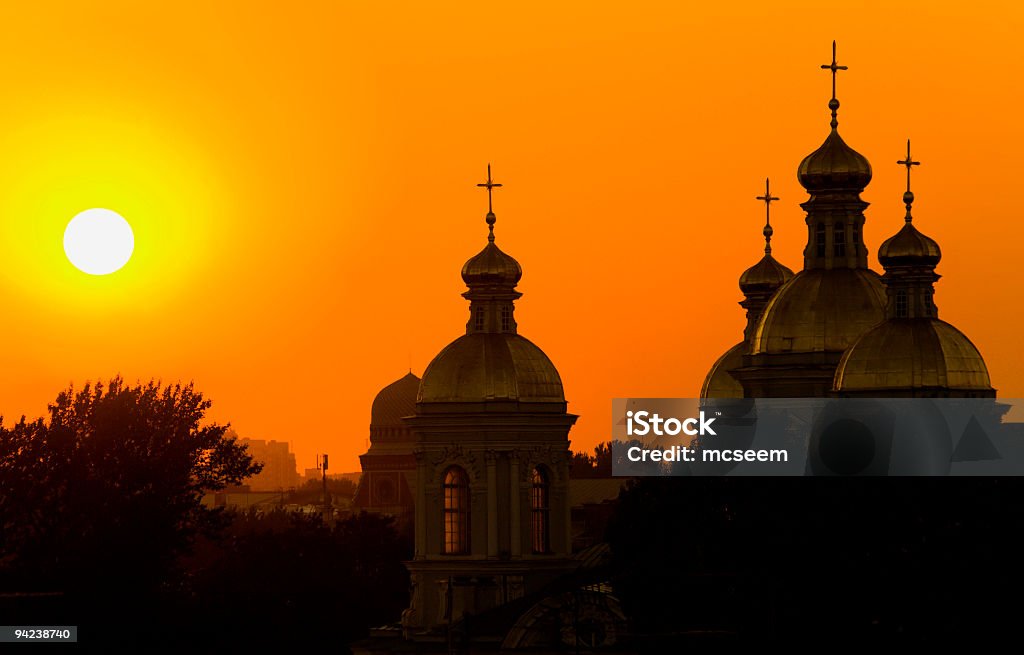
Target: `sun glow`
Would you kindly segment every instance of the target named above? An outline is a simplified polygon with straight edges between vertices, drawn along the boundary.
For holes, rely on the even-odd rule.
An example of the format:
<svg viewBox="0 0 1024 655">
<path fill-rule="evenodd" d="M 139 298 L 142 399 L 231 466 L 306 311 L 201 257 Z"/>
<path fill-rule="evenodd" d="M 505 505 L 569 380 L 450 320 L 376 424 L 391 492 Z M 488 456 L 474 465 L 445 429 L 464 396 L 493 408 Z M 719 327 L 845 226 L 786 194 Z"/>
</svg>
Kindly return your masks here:
<svg viewBox="0 0 1024 655">
<path fill-rule="evenodd" d="M 64 249 L 68 259 L 78 269 L 91 275 L 106 275 L 118 271 L 128 263 L 134 250 L 134 234 L 128 222 L 117 213 L 109 209 L 93 208 L 77 214 L 68 224 L 64 234 Z"/>
</svg>

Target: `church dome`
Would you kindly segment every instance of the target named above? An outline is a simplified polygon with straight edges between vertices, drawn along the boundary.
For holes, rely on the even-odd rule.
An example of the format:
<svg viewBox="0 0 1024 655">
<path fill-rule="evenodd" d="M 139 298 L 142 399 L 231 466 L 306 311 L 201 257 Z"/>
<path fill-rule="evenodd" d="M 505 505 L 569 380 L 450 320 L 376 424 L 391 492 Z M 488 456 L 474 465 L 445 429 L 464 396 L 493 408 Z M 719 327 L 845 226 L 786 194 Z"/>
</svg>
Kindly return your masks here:
<svg viewBox="0 0 1024 655">
<path fill-rule="evenodd" d="M 513 287 L 521 280 L 523 272 L 519 263 L 511 256 L 503 252 L 494 242 L 492 233 L 487 244 L 482 251 L 468 260 L 463 266 L 461 276 L 469 288 L 492 285 L 506 287 Z M 488 213 L 487 218 L 488 225 L 494 226 L 494 213 Z"/>
<path fill-rule="evenodd" d="M 794 276 L 793 271 L 780 263 L 770 254 L 765 254 L 758 263 L 744 271 L 739 280 L 740 289 L 744 292 L 766 288 L 778 288 Z"/>
<path fill-rule="evenodd" d="M 373 400 L 371 408 L 371 428 L 378 427 L 405 427 L 401 418 L 414 415 L 416 399 L 420 382 L 420 378 L 410 372 L 383 388 Z"/>
<path fill-rule="evenodd" d="M 725 352 L 711 367 L 703 383 L 700 396 L 704 398 L 744 398 L 744 391 L 742 385 L 735 379 L 729 371 L 743 366 L 742 356 L 746 343 L 740 342 Z"/>
<path fill-rule="evenodd" d="M 564 392 L 558 371 L 542 350 L 524 337 L 508 332 L 474 332 L 460 337 L 443 349 L 428 366 L 419 387 L 418 403 L 478 403 L 508 401 L 532 403 L 565 403 Z"/>
<path fill-rule="evenodd" d="M 847 191 L 860 193 L 872 179 L 872 169 L 868 160 L 862 155 L 846 144 L 836 129 L 833 129 L 820 147 L 803 159 L 798 168 L 798 178 L 801 185 L 811 194 L 832 191 Z"/>
<path fill-rule="evenodd" d="M 770 353 L 844 351 L 862 334 L 885 318 L 886 295 L 879 274 L 867 269 L 838 268 L 834 269 L 808 269 L 800 272 L 776 292 L 760 319 L 753 343 L 753 354 Z"/>
<path fill-rule="evenodd" d="M 977 348 L 964 334 L 950 324 L 935 318 L 890 319 L 864 334 L 845 353 L 836 371 L 833 388 L 839 392 L 877 392 L 918 390 L 926 393 L 929 389 L 957 392 L 974 392 L 981 396 L 994 394 L 985 362 Z"/>
<path fill-rule="evenodd" d="M 937 242 L 919 231 L 912 222 L 907 221 L 897 234 L 886 240 L 879 249 L 878 255 L 880 263 L 885 267 L 904 264 L 920 264 L 934 267 L 941 259 L 941 251 Z"/>
</svg>

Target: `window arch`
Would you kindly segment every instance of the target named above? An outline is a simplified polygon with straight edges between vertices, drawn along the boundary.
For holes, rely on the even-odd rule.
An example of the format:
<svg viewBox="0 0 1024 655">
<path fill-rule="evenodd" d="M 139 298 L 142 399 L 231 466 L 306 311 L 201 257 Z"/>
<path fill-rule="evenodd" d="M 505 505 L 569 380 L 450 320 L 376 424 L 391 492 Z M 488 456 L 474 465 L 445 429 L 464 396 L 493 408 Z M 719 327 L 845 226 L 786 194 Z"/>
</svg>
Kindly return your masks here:
<svg viewBox="0 0 1024 655">
<path fill-rule="evenodd" d="M 531 525 L 532 549 L 534 553 L 550 553 L 550 482 L 548 473 L 540 466 L 533 468 L 530 502 L 531 506 Z"/>
<path fill-rule="evenodd" d="M 454 555 L 469 553 L 469 481 L 465 471 L 461 467 L 453 466 L 446 470 L 443 480 L 443 528 L 444 534 L 443 553 Z"/>
</svg>

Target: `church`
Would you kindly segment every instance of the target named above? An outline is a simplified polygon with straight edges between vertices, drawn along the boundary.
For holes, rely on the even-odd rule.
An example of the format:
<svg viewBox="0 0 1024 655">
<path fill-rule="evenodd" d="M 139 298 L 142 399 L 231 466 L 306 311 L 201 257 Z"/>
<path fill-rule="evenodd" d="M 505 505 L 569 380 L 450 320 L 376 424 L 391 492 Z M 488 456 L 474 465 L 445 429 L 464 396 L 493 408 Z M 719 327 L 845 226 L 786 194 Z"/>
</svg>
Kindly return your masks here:
<svg viewBox="0 0 1024 655">
<path fill-rule="evenodd" d="M 577 417 L 569 413 L 559 370 L 539 347 L 520 334 L 516 310 L 523 267 L 496 244 L 491 175 L 487 170 L 487 244 L 461 268 L 469 314 L 465 331 L 432 359 L 419 380 L 411 372 L 382 390 L 374 401 L 371 416 L 371 447 L 362 459 L 364 473 L 355 505 L 373 511 L 414 514 L 415 555 L 409 563 L 410 601 L 399 622 L 372 630 L 369 637 L 351 646 L 362 655 L 399 652 L 628 652 L 627 622 L 611 586 L 606 543 L 573 549 L 569 491 L 569 433 Z M 723 354 L 707 374 L 700 395 L 706 398 L 802 397 L 926 397 L 991 398 L 995 396 L 981 353 L 963 333 L 940 319 L 933 296 L 941 250 L 913 223 L 910 172 L 916 164 L 907 145 L 904 225 L 878 249 L 884 275 L 869 268 L 862 193 L 873 176 L 869 161 L 846 144 L 839 133 L 835 77 L 838 70 L 833 43 L 832 74 L 831 129 L 822 145 L 799 164 L 798 177 L 810 198 L 800 206 L 806 211 L 807 238 L 803 269 L 797 274 L 772 257 L 771 186 L 765 188 L 764 257 L 739 277 L 747 323 L 742 340 Z"/>
<path fill-rule="evenodd" d="M 356 501 L 375 504 L 381 482 L 394 480 L 399 491 L 409 484 L 414 490 L 414 558 L 406 564 L 410 574 L 410 602 L 398 624 L 373 630 L 369 638 L 352 646 L 355 653 L 528 651 L 545 652 L 614 647 L 625 626 L 624 616 L 604 577 L 608 546 L 601 543 L 574 553 L 569 487 L 570 444 L 569 433 L 577 417 L 569 412 L 559 371 L 539 347 L 519 333 L 515 302 L 522 295 L 516 288 L 524 272 L 518 261 L 497 246 L 494 230 L 496 219 L 490 195 L 495 186 L 488 166 L 488 202 L 486 246 L 464 264 L 461 274 L 470 308 L 465 332 L 434 357 L 419 380 L 411 373 L 385 388 L 375 399 L 371 416 L 371 447 L 363 457 L 364 477 Z"/>
<path fill-rule="evenodd" d="M 912 214 L 911 168 L 920 164 L 912 159 L 908 140 L 906 158 L 896 163 L 906 167 L 905 215 L 902 227 L 879 247 L 878 258 L 885 272 L 881 275 L 869 268 L 864 211 L 869 205 L 859 197 L 873 177 L 869 160 L 845 143 L 838 130 L 838 101 L 835 90 L 836 73 L 848 67 L 837 65 L 834 42 L 832 63 L 821 67 L 832 72 L 831 129 L 823 144 L 800 163 L 797 174 L 810 199 L 800 205 L 806 213 L 807 237 L 802 271 L 796 273 L 772 257 L 770 207 L 774 198 L 766 181 L 765 195 L 757 198 L 766 204 L 764 256 L 738 279 L 747 321 L 742 340 L 724 353 L 706 375 L 701 392 L 703 398 L 872 397 L 995 398 L 985 363 L 977 347 L 957 328 L 939 318 L 934 298 L 935 270 L 941 258 L 940 246 L 915 226 Z"/>
</svg>

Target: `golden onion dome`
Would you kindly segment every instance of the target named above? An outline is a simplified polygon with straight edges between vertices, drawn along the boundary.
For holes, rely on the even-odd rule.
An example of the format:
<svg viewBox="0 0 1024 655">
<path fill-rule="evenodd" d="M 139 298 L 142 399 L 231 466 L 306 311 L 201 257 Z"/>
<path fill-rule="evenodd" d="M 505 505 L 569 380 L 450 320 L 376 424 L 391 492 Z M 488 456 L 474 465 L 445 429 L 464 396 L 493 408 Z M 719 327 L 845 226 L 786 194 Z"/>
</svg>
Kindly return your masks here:
<svg viewBox="0 0 1024 655">
<path fill-rule="evenodd" d="M 776 260 L 770 253 L 766 253 L 758 263 L 744 271 L 740 277 L 739 282 L 740 289 L 745 293 L 766 288 L 778 288 L 794 276 L 793 271 Z"/>
<path fill-rule="evenodd" d="M 981 395 L 994 395 L 986 365 L 979 351 L 966 336 L 952 325 L 936 318 L 917 318 L 913 319 L 890 319 L 862 335 L 846 352 L 838 365 L 834 380 L 834 389 L 839 392 L 860 392 L 865 393 L 899 391 L 958 391 Z"/>
<path fill-rule="evenodd" d="M 558 371 L 543 351 L 527 339 L 517 334 L 508 332 L 474 332 L 460 337 L 443 349 L 428 366 L 419 385 L 417 403 L 473 403 L 507 401 L 526 403 L 565 403 L 564 391 Z"/>
<path fill-rule="evenodd" d="M 886 294 L 879 275 L 868 269 L 837 268 L 833 269 L 807 269 L 797 274 L 775 293 L 759 321 L 752 345 L 753 354 L 770 353 L 844 351 L 862 334 L 885 318 Z"/>
<path fill-rule="evenodd" d="M 811 194 L 836 191 L 847 191 L 860 193 L 872 179 L 872 169 L 868 160 L 862 155 L 846 144 L 839 134 L 837 129 L 833 129 L 821 146 L 802 160 L 798 169 L 798 178 L 801 185 Z"/>
<path fill-rule="evenodd" d="M 885 241 L 879 248 L 878 256 L 880 263 L 884 266 L 921 263 L 935 267 L 941 259 L 941 251 L 937 242 L 919 231 L 911 222 L 906 222 L 899 232 Z"/>
<path fill-rule="evenodd" d="M 700 394 L 701 398 L 744 398 L 744 391 L 742 385 L 728 372 L 743 365 L 742 357 L 746 342 L 740 342 L 725 352 L 712 366 L 704 380 Z"/>
<path fill-rule="evenodd" d="M 505 253 L 496 246 L 492 230 L 485 248 L 467 261 L 462 268 L 462 277 L 467 286 L 474 287 L 495 285 L 509 287 L 513 287 L 520 281 L 523 272 L 519 263 L 511 256 Z M 488 213 L 487 218 L 488 225 L 493 226 L 495 218 L 493 213 Z"/>
</svg>

